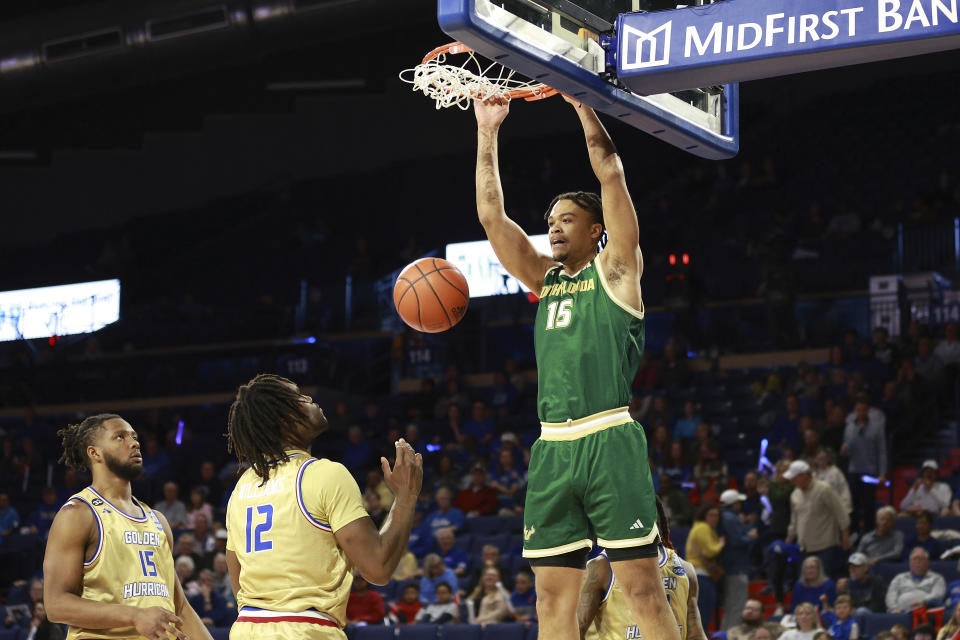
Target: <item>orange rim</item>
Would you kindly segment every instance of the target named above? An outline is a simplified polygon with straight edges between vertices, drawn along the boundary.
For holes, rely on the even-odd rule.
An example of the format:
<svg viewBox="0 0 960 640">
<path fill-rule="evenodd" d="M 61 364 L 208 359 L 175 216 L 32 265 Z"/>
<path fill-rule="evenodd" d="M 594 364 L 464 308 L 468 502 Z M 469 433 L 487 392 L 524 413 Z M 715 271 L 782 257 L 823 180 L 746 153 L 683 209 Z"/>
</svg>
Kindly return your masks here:
<svg viewBox="0 0 960 640">
<path fill-rule="evenodd" d="M 540 83 L 531 87 L 509 91 L 504 95 L 509 99 L 522 99 L 526 101 L 536 101 L 548 98 L 559 94 L 558 91 L 542 83 Z M 463 43 L 455 41 L 435 48 L 425 55 L 420 64 L 424 64 L 435 59 L 443 54 L 461 54 L 472 53 L 475 51 Z"/>
</svg>

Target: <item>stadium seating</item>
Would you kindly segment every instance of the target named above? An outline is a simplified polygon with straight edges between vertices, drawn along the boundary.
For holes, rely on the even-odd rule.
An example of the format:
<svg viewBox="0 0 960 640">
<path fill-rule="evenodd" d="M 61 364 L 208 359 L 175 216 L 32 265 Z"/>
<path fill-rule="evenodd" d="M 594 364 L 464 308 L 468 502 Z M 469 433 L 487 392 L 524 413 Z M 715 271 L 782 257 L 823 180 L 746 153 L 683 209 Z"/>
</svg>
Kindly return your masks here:
<svg viewBox="0 0 960 640">
<path fill-rule="evenodd" d="M 501 624 L 488 624 L 483 627 L 481 637 L 482 640 L 525 640 L 526 632 L 524 625 L 516 623 L 503 623 Z"/>
<path fill-rule="evenodd" d="M 440 626 L 439 633 L 440 640 L 481 640 L 481 627 L 478 625 L 464 624 L 449 624 Z M 372 640 L 366 639 L 358 638 L 355 640 Z"/>
<path fill-rule="evenodd" d="M 435 624 L 412 624 L 410 625 L 402 625 L 398 627 L 398 640 L 437 640 L 439 626 Z"/>
<path fill-rule="evenodd" d="M 912 628 L 912 618 L 909 614 L 871 613 L 860 616 L 858 625 L 861 629 L 861 637 L 867 640 L 874 637 L 879 631 L 886 631 L 896 624 L 902 624 L 908 628 Z"/>
<path fill-rule="evenodd" d="M 396 632 L 396 627 L 379 625 L 367 625 L 355 627 L 352 640 L 394 640 Z"/>
</svg>

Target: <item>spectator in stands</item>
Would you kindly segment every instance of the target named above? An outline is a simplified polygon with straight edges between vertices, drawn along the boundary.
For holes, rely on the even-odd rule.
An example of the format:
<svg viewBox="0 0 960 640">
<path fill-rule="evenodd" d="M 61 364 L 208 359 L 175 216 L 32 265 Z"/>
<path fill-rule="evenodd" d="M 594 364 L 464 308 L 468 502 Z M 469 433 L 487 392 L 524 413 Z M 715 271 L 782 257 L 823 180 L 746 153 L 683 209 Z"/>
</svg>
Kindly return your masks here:
<svg viewBox="0 0 960 640">
<path fill-rule="evenodd" d="M 936 640 L 951 640 L 960 630 L 960 605 L 956 604 L 947 608 L 950 613 L 949 618 L 937 634 Z"/>
<path fill-rule="evenodd" d="M 364 506 L 378 531 L 386 519 L 388 512 L 381 503 L 380 495 L 375 491 L 368 491 L 363 494 Z"/>
<path fill-rule="evenodd" d="M 510 604 L 518 622 L 533 622 L 537 620 L 536 605 L 536 595 L 534 587 L 534 578 L 533 574 L 525 570 L 519 570 L 514 579 L 515 587 L 510 597 Z"/>
<path fill-rule="evenodd" d="M 453 594 L 453 589 L 446 582 L 437 583 L 435 594 L 436 598 L 436 602 L 428 603 L 420 610 L 417 616 L 416 622 L 424 624 L 434 624 L 459 623 L 459 608 L 456 603 L 452 600 Z"/>
<path fill-rule="evenodd" d="M 951 365 L 960 365 L 960 340 L 958 340 L 958 328 L 956 323 L 948 323 L 945 327 L 945 338 L 938 344 L 934 350 L 934 354 L 946 368 Z"/>
<path fill-rule="evenodd" d="M 213 562 L 214 588 L 224 599 L 230 605 L 236 606 L 236 598 L 233 592 L 225 553 L 217 553 L 214 558 Z"/>
<path fill-rule="evenodd" d="M 941 542 L 931 535 L 933 520 L 933 514 L 926 511 L 922 511 L 916 515 L 915 526 L 915 532 L 907 541 L 903 555 L 904 560 L 909 560 L 909 553 L 905 550 L 911 550 L 917 547 L 921 547 L 927 550 L 928 554 L 933 558 L 939 558 L 942 551 Z"/>
<path fill-rule="evenodd" d="M 402 582 L 412 578 L 419 578 L 423 572 L 419 569 L 417 559 L 408 548 L 403 554 L 390 580 Z"/>
<path fill-rule="evenodd" d="M 753 632 L 748 638 L 751 640 L 777 640 L 778 636 L 770 631 L 770 630 L 763 627 L 760 627 Z"/>
<path fill-rule="evenodd" d="M 222 595 L 217 591 L 214 573 L 207 568 L 199 572 L 198 580 L 199 592 L 188 599 L 189 602 L 206 626 L 223 626 L 229 623 L 232 616 Z"/>
<path fill-rule="evenodd" d="M 450 487 L 458 487 L 462 486 L 461 481 L 462 475 L 455 465 L 452 456 L 448 454 L 443 454 L 439 460 L 432 478 L 433 486 L 435 490 L 443 486 Z"/>
<path fill-rule="evenodd" d="M 899 350 L 889 342 L 889 331 L 884 327 L 880 326 L 873 329 L 873 353 L 875 358 L 885 364 L 892 370 L 896 369 L 899 363 Z"/>
<path fill-rule="evenodd" d="M 489 486 L 497 491 L 500 497 L 511 498 L 519 491 L 524 481 L 522 472 L 516 468 L 516 463 L 514 457 L 513 450 L 505 447 L 501 449 L 498 455 L 498 464 L 493 472 L 491 481 Z M 464 509 L 460 507 L 469 517 L 469 510 Z"/>
<path fill-rule="evenodd" d="M 347 431 L 348 441 L 345 447 L 341 458 L 342 462 L 354 477 L 359 477 L 363 470 L 368 468 L 372 455 L 372 447 L 370 442 L 365 439 L 363 429 L 358 425 L 351 425 Z"/>
<path fill-rule="evenodd" d="M 727 542 L 721 554 L 721 563 L 725 570 L 723 607 L 724 611 L 722 629 L 727 630 L 740 624 L 740 614 L 748 597 L 748 575 L 751 570 L 750 551 L 758 536 L 757 529 L 746 524 L 742 519 L 742 503 L 747 497 L 735 489 L 727 489 L 719 496 L 722 507 L 720 528 Z"/>
<path fill-rule="evenodd" d="M 697 463 L 694 467 L 693 473 L 696 484 L 695 491 L 699 502 L 717 502 L 720 494 L 729 484 L 728 467 L 721 457 L 717 444 L 712 441 L 707 441 L 702 446 Z"/>
<path fill-rule="evenodd" d="M 952 492 L 948 484 L 944 482 L 938 481 L 939 466 L 936 460 L 928 459 L 923 462 L 920 472 L 920 477 L 916 479 L 911 488 L 901 502 L 900 509 L 904 514 L 915 515 L 920 512 L 927 511 L 941 515 L 948 515 L 950 511 Z"/>
<path fill-rule="evenodd" d="M 516 410 L 518 399 L 517 389 L 509 382 L 506 372 L 502 371 L 498 371 L 494 373 L 494 382 L 489 395 L 490 400 L 489 404 L 495 415 L 499 418 L 507 418 Z"/>
<path fill-rule="evenodd" d="M 453 495 L 450 489 L 443 487 L 438 489 L 435 495 L 436 509 L 429 514 L 425 519 L 425 523 L 433 533 L 440 528 L 452 527 L 455 531 L 460 529 L 463 525 L 465 520 L 464 514 L 460 509 L 453 506 L 452 501 Z"/>
<path fill-rule="evenodd" d="M 754 634 L 757 630 L 762 628 L 770 632 L 772 638 L 776 638 L 783 632 L 783 628 L 779 623 L 765 620 L 764 615 L 764 607 L 761 601 L 749 598 L 745 603 L 742 611 L 740 624 L 731 628 L 726 631 L 727 640 L 752 640 Z"/>
<path fill-rule="evenodd" d="M 28 516 L 26 524 L 29 528 L 31 533 L 36 535 L 45 540 L 53 520 L 60 508 L 60 504 L 58 503 L 56 490 L 52 487 L 47 487 L 43 490 L 41 502 L 37 509 Z"/>
<path fill-rule="evenodd" d="M 424 519 L 423 512 L 418 510 L 414 512 L 413 522 L 408 544 L 408 549 L 417 557 L 422 557 L 431 551 L 433 548 L 435 540 L 433 531 Z"/>
<path fill-rule="evenodd" d="M 413 624 L 416 620 L 423 606 L 419 598 L 420 590 L 418 584 L 414 583 L 408 583 L 403 588 L 401 598 L 389 605 L 389 611 L 397 620 L 399 624 Z"/>
<path fill-rule="evenodd" d="M 936 633 L 933 626 L 927 622 L 916 626 L 913 632 L 913 640 L 934 640 Z"/>
<path fill-rule="evenodd" d="M 206 501 L 205 492 L 202 487 L 196 487 L 191 490 L 190 499 L 190 504 L 188 508 L 186 519 L 186 528 L 191 529 L 195 528 L 194 518 L 197 514 L 201 514 L 205 516 L 208 523 L 213 521 L 212 505 Z"/>
<path fill-rule="evenodd" d="M 682 416 L 676 422 L 673 429 L 673 438 L 683 440 L 692 440 L 698 426 L 702 421 L 696 407 L 695 402 L 688 400 L 684 403 Z"/>
<path fill-rule="evenodd" d="M 471 419 L 466 421 L 463 428 L 463 434 L 473 436 L 477 443 L 485 451 L 496 434 L 496 427 L 494 421 L 490 418 L 485 401 L 481 400 L 475 400 L 472 407 Z"/>
<path fill-rule="evenodd" d="M 5 492 L 0 494 L 0 536 L 7 536 L 16 531 L 20 524 L 20 517 L 16 509 L 10 503 L 9 495 Z"/>
<path fill-rule="evenodd" d="M 441 528 L 436 531 L 436 553 L 442 558 L 445 565 L 451 569 L 458 578 L 464 576 L 468 569 L 469 559 L 465 551 L 455 547 L 455 536 L 454 531 L 450 528 Z"/>
<path fill-rule="evenodd" d="M 167 481 L 163 487 L 163 492 L 164 500 L 158 502 L 154 505 L 154 509 L 163 513 L 174 531 L 185 527 L 187 519 L 187 511 L 183 502 L 178 499 L 179 487 L 174 481 Z"/>
<path fill-rule="evenodd" d="M 496 567 L 485 567 L 480 583 L 468 597 L 476 614 L 473 619 L 474 623 L 483 625 L 493 623 L 499 623 L 507 621 L 512 615 L 509 602 L 509 595 L 502 586 L 500 572 Z"/>
<path fill-rule="evenodd" d="M 817 632 L 822 630 L 818 625 L 817 615 L 814 605 L 808 602 L 803 602 L 796 606 L 794 612 L 796 623 L 796 628 L 785 630 L 777 640 L 813 640 L 814 636 Z"/>
<path fill-rule="evenodd" d="M 859 636 L 859 627 L 853 618 L 852 599 L 846 595 L 837 596 L 832 612 L 827 596 L 823 594 L 820 599 L 821 608 L 820 617 L 832 637 L 836 640 L 857 640 Z"/>
<path fill-rule="evenodd" d="M 864 553 L 855 552 L 849 556 L 848 564 L 849 578 L 841 578 L 837 583 L 837 593 L 851 596 L 851 603 L 858 615 L 872 612 L 880 613 L 885 610 L 885 598 L 886 586 L 881 577 L 868 574 L 870 566 L 868 557 Z"/>
<path fill-rule="evenodd" d="M 196 569 L 196 564 L 192 557 L 188 555 L 178 555 L 175 561 L 175 572 L 183 587 L 188 598 L 196 593 L 197 589 L 190 589 L 197 584 L 193 580 Z"/>
<path fill-rule="evenodd" d="M 900 624 L 896 624 L 891 626 L 891 628 L 889 632 L 892 636 L 893 640 L 911 640 L 911 633 L 909 629 L 904 625 Z"/>
<path fill-rule="evenodd" d="M 911 551 L 909 558 L 909 571 L 898 574 L 892 579 L 887 591 L 885 601 L 889 613 L 907 612 L 921 606 L 934 607 L 942 605 L 946 592 L 946 584 L 943 576 L 929 570 L 930 557 L 926 550 L 919 546 Z"/>
<path fill-rule="evenodd" d="M 792 482 L 795 488 L 791 495 L 791 516 L 786 542 L 796 542 L 805 555 L 817 555 L 828 572 L 833 573 L 839 565 L 841 549 L 846 550 L 850 548 L 849 531 L 849 516 L 840 498 L 828 484 L 813 478 L 809 464 L 801 460 L 794 460 L 789 466 L 783 476 Z"/>
<path fill-rule="evenodd" d="M 193 535 L 196 545 L 196 552 L 200 557 L 200 562 L 198 566 L 207 569 L 212 562 L 212 556 L 216 549 L 216 542 L 215 537 L 209 526 L 207 519 L 202 513 L 198 513 L 194 518 L 194 524 Z"/>
<path fill-rule="evenodd" d="M 649 440 L 648 455 L 657 465 L 661 465 L 666 459 L 670 451 L 671 441 L 669 430 L 664 422 L 655 423 L 652 435 Z"/>
<path fill-rule="evenodd" d="M 509 577 L 507 565 L 501 562 L 499 548 L 491 544 L 487 544 L 482 547 L 481 556 L 481 565 L 473 569 L 467 584 L 466 592 L 472 592 L 481 581 L 484 570 L 488 567 L 496 567 L 498 570 L 505 588 L 509 590 L 512 586 Z"/>
<path fill-rule="evenodd" d="M 917 375 L 926 381 L 932 389 L 937 389 L 942 385 L 945 373 L 944 368 L 944 364 L 937 355 L 934 355 L 930 338 L 926 337 L 921 337 L 917 343 L 917 354 L 915 360 L 915 370 Z"/>
<path fill-rule="evenodd" d="M 676 527 L 689 527 L 692 522 L 694 510 L 685 491 L 675 483 L 671 476 L 662 473 L 659 480 L 660 484 L 658 494 L 662 500 L 670 520 Z"/>
<path fill-rule="evenodd" d="M 671 341 L 665 345 L 663 357 L 656 385 L 657 388 L 672 391 L 688 387 L 692 376 L 684 356 L 679 353 L 675 343 Z"/>
<path fill-rule="evenodd" d="M 174 556 L 179 557 L 183 556 L 190 557 L 194 564 L 194 570 L 202 567 L 201 556 L 198 550 L 195 537 L 190 533 L 182 533 L 176 541 L 174 547 Z"/>
<path fill-rule="evenodd" d="M 426 556 L 424 560 L 423 569 L 424 574 L 420 582 L 420 599 L 426 603 L 431 603 L 436 601 L 436 588 L 438 584 L 445 583 L 449 585 L 452 590 L 456 590 L 458 583 L 457 577 L 452 570 L 446 567 L 442 559 L 439 555 L 432 553 Z"/>
<path fill-rule="evenodd" d="M 792 594 L 791 606 L 794 610 L 799 603 L 807 602 L 818 606 L 822 595 L 826 596 L 828 602 L 832 604 L 835 600 L 837 595 L 836 586 L 826 573 L 822 562 L 818 556 L 812 554 L 803 561 L 800 579 L 795 583 Z"/>
<path fill-rule="evenodd" d="M 23 631 L 16 637 L 25 640 L 63 640 L 66 636 L 66 632 L 62 626 L 57 624 L 51 623 L 47 618 L 44 604 L 42 600 L 36 600 L 31 607 L 31 616 L 29 620 L 25 620 Z"/>
<path fill-rule="evenodd" d="M 844 432 L 844 441 L 840 452 L 848 457 L 848 482 L 852 494 L 854 511 L 851 518 L 852 526 L 859 531 L 865 530 L 874 514 L 876 485 L 864 482 L 862 478 L 865 474 L 880 479 L 881 483 L 885 481 L 887 469 L 887 457 L 885 427 L 885 417 L 881 411 L 870 406 L 870 398 L 865 394 L 861 394 L 856 397 L 853 413 L 848 416 Z"/>
<path fill-rule="evenodd" d="M 674 414 L 669 408 L 667 399 L 662 393 L 654 396 L 652 403 L 652 407 L 648 414 L 643 419 L 643 424 L 650 425 L 657 427 L 662 424 L 666 426 L 673 423 Z M 667 432 L 669 436 L 669 428 Z"/>
<path fill-rule="evenodd" d="M 456 509 L 470 517 L 495 514 L 498 509 L 498 490 L 486 484 L 487 474 L 484 465 L 478 462 L 472 466 L 470 486 L 458 493 L 454 504 Z M 438 492 L 438 505 L 439 503 L 439 490 Z"/>
<path fill-rule="evenodd" d="M 381 594 L 369 588 L 369 584 L 358 571 L 354 576 L 352 588 L 348 599 L 346 616 L 348 626 L 360 623 L 371 624 L 381 624 L 386 616 L 385 604 Z"/>
<path fill-rule="evenodd" d="M 694 567 L 697 573 L 700 590 L 698 604 L 704 628 L 709 628 L 715 614 L 718 583 L 722 578 L 723 570 L 718 558 L 726 544 L 726 539 L 718 534 L 721 518 L 720 509 L 712 504 L 704 504 L 698 511 L 686 542 L 686 558 Z"/>
<path fill-rule="evenodd" d="M 368 471 L 366 478 L 366 485 L 363 492 L 373 491 L 379 496 L 381 507 L 386 510 L 389 510 L 393 504 L 394 496 L 384 480 L 380 468 L 373 468 Z"/>
<path fill-rule="evenodd" d="M 826 483 L 838 494 L 845 506 L 848 513 L 852 512 L 852 498 L 849 486 L 846 478 L 843 473 L 836 465 L 831 451 L 821 447 L 814 456 L 812 464 L 814 477 Z"/>
<path fill-rule="evenodd" d="M 877 510 L 875 518 L 877 526 L 874 530 L 863 535 L 858 544 L 857 551 L 867 556 L 868 561 L 871 566 L 879 562 L 894 562 L 900 560 L 904 552 L 904 536 L 902 531 L 895 529 L 896 512 L 892 507 L 884 506 Z"/>
<path fill-rule="evenodd" d="M 675 485 L 679 485 L 689 480 L 692 476 L 692 467 L 687 463 L 687 459 L 685 454 L 683 441 L 679 440 L 673 440 L 670 444 L 668 453 L 659 464 L 661 474 L 670 476 Z"/>
<path fill-rule="evenodd" d="M 788 394 L 785 399 L 785 408 L 784 413 L 779 416 L 773 426 L 769 440 L 772 446 L 779 449 L 785 446 L 792 450 L 796 450 L 799 430 L 799 423 L 801 418 L 799 400 L 796 394 Z"/>
<path fill-rule="evenodd" d="M 219 504 L 222 497 L 223 488 L 216 472 L 216 468 L 213 461 L 208 460 L 201 462 L 199 480 L 197 486 L 204 488 L 204 497 L 206 501 L 212 504 Z"/>
</svg>

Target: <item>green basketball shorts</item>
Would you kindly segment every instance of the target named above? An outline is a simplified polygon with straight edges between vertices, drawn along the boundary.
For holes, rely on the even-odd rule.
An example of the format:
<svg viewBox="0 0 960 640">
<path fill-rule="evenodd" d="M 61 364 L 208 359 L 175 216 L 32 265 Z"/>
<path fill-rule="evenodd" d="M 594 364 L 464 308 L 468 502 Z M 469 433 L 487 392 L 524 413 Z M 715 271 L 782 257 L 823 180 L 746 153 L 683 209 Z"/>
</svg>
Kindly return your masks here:
<svg viewBox="0 0 960 640">
<path fill-rule="evenodd" d="M 636 547 L 653 543 L 657 538 L 655 493 L 648 461 L 646 440 L 642 427 L 630 417 L 625 407 L 565 423 L 543 423 L 541 437 L 532 446 L 524 520 L 523 557 L 536 558 L 560 555 L 591 546 L 594 537 L 599 545 L 611 549 Z"/>
</svg>

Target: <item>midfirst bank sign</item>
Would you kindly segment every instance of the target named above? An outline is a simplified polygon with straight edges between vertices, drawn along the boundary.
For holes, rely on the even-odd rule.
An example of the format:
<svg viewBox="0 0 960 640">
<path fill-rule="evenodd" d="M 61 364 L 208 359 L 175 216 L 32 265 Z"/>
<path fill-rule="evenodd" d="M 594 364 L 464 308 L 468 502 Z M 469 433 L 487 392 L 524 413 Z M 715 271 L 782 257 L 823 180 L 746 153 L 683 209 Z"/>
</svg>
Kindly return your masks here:
<svg viewBox="0 0 960 640">
<path fill-rule="evenodd" d="M 708 5 L 659 12 L 622 14 L 617 19 L 616 62 L 618 78 L 634 92 L 647 95 L 908 56 L 960 47 L 960 0 L 725 0 Z"/>
</svg>

